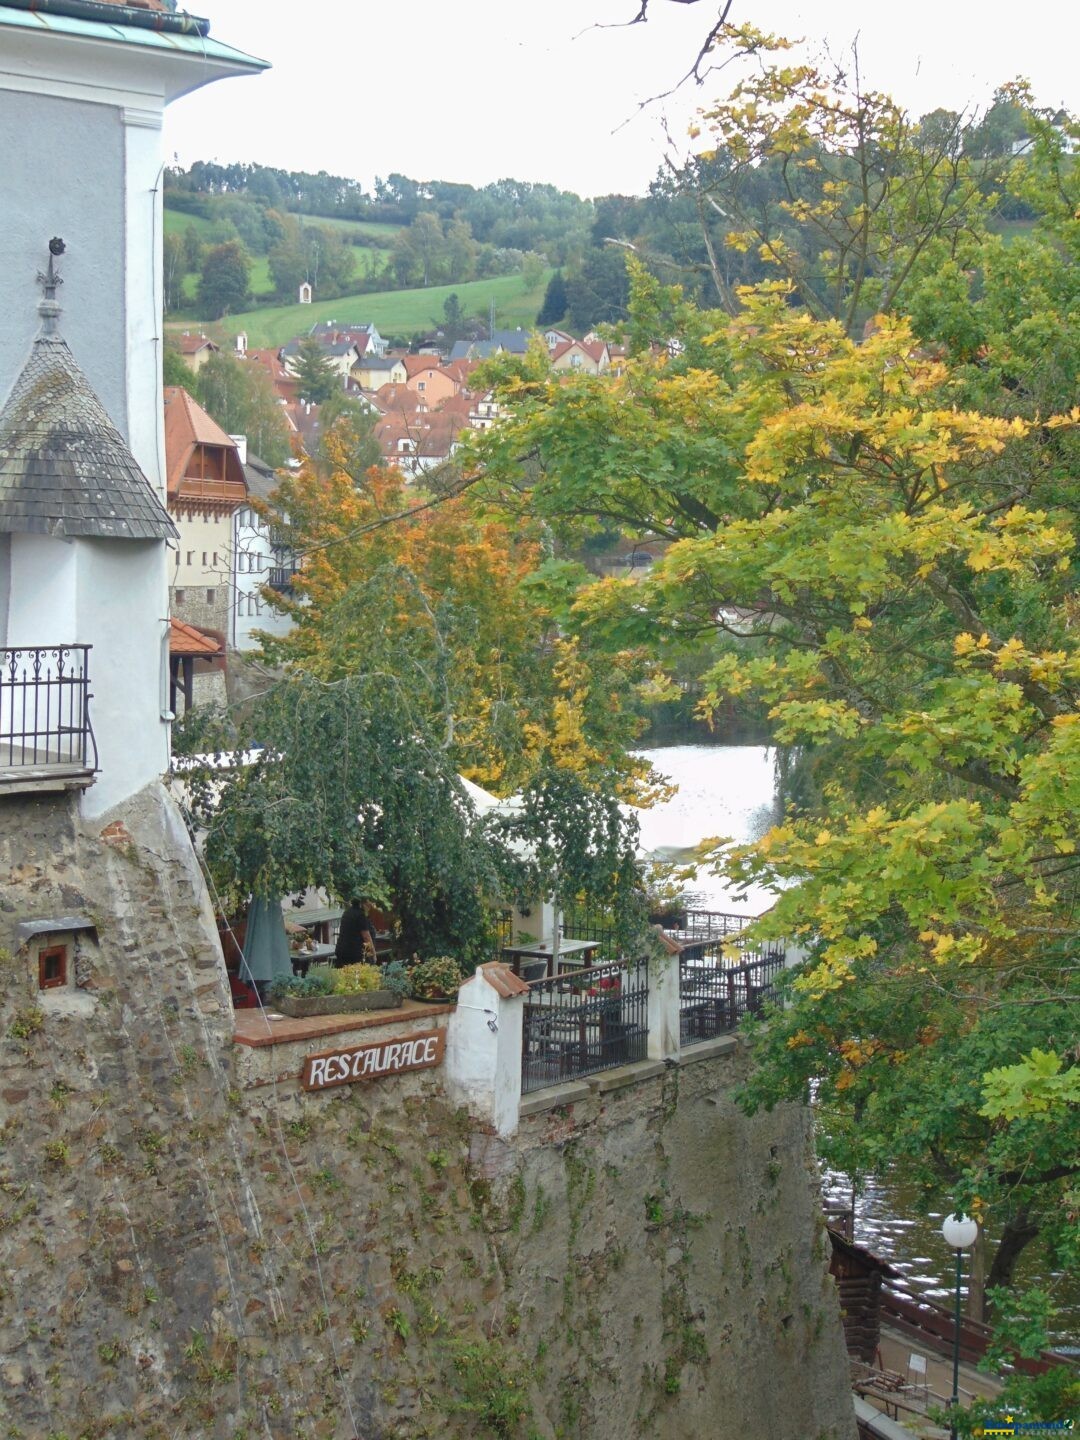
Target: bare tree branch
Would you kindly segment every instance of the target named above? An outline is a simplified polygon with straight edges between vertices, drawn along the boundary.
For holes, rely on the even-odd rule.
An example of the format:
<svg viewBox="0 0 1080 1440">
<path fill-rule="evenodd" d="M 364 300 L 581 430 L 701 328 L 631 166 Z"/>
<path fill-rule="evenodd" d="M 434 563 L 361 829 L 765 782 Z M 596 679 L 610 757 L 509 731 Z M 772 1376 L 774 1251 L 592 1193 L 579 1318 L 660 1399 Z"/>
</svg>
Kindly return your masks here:
<svg viewBox="0 0 1080 1440">
<path fill-rule="evenodd" d="M 735 0 L 720 0 L 717 16 L 707 31 L 691 66 L 673 86 L 638 103 L 637 113 L 658 101 L 668 98 L 690 80 L 699 85 L 703 85 L 707 77 L 722 66 L 705 65 L 705 61 L 721 37 Z M 580 34 L 596 29 L 627 28 L 648 22 L 655 12 L 655 6 L 661 3 L 687 6 L 699 4 L 703 0 L 639 0 L 637 12 L 628 20 L 613 22 L 597 22 L 585 28 Z"/>
</svg>

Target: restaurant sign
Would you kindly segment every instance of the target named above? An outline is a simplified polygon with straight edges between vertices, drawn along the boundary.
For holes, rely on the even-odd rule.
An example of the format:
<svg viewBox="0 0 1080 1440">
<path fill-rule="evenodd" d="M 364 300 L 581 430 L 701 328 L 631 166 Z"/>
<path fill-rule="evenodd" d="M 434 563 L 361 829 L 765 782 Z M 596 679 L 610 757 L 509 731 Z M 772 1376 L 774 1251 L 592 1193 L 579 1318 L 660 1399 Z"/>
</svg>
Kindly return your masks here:
<svg viewBox="0 0 1080 1440">
<path fill-rule="evenodd" d="M 437 1066 L 443 1061 L 447 1033 L 440 1029 L 410 1036 L 403 1039 L 350 1047 L 307 1057 L 301 1073 L 301 1085 L 304 1090 L 314 1091 L 359 1081 L 385 1077 Z"/>
</svg>

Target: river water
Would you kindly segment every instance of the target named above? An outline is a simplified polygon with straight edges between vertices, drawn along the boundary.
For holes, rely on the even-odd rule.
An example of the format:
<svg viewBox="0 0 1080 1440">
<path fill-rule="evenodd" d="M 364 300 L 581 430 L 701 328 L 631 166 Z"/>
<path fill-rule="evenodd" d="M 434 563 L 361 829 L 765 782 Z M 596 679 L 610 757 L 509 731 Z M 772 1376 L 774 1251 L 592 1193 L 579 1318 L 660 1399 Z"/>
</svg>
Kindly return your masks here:
<svg viewBox="0 0 1080 1440">
<path fill-rule="evenodd" d="M 683 862 L 703 839 L 715 837 L 740 842 L 760 837 L 778 818 L 774 752 L 759 746 L 681 745 L 637 752 L 679 788 L 670 801 L 639 813 L 642 849 L 658 858 Z M 772 903 L 772 893 L 757 886 L 741 898 L 705 867 L 698 867 L 696 878 L 685 885 L 701 903 L 699 908 L 757 915 Z"/>
<path fill-rule="evenodd" d="M 703 838 L 721 837 L 742 843 L 759 837 L 779 818 L 774 751 L 758 746 L 678 745 L 638 752 L 680 788 L 670 801 L 639 813 L 642 849 L 660 859 L 686 861 Z M 939 1230 L 944 1213 L 919 1214 L 912 1194 L 887 1175 L 868 1180 L 855 1205 L 855 1239 L 888 1260 L 907 1276 L 913 1287 L 946 1304 L 952 1293 L 952 1257 Z M 755 915 L 770 906 L 772 893 L 759 887 L 741 898 L 719 878 L 700 866 L 695 878 L 685 883 L 702 908 Z M 1076 1278 L 1038 1272 L 1035 1245 L 1021 1259 L 1018 1277 L 1022 1282 L 1048 1284 L 1062 1308 L 1065 1328 L 1056 1335 L 1060 1343 L 1075 1344 L 1080 1327 L 1080 1294 Z M 842 1174 L 823 1174 L 823 1191 L 829 1205 L 850 1205 L 850 1182 Z"/>
</svg>

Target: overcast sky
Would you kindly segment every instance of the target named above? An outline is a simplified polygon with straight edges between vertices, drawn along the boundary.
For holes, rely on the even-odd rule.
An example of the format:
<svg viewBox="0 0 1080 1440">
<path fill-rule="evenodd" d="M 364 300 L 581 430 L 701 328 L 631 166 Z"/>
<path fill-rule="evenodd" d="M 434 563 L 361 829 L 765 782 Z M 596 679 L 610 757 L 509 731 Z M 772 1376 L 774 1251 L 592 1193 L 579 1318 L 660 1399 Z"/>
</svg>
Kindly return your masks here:
<svg viewBox="0 0 1080 1440">
<path fill-rule="evenodd" d="M 588 195 L 642 192 L 657 171 L 664 147 L 663 126 L 681 138 L 696 109 L 730 87 L 723 75 L 702 89 L 688 83 L 672 98 L 638 111 L 638 102 L 670 89 L 691 64 L 718 0 L 684 5 L 652 0 L 649 24 L 596 30 L 593 21 L 615 25 L 636 13 L 637 0 L 288 0 L 192 0 L 192 12 L 209 15 L 213 37 L 271 62 L 273 70 L 258 77 L 220 82 L 175 103 L 166 114 L 166 152 L 186 165 L 195 159 L 242 160 L 346 175 L 365 182 L 392 173 L 482 184 L 504 177 L 547 182 Z M 859 0 L 735 0 L 732 16 L 842 52 L 858 33 L 861 69 L 868 84 L 891 93 L 917 115 L 942 105 L 954 109 L 985 105 L 997 84 L 1020 75 L 1031 79 L 1040 102 L 1077 109 L 1075 66 L 1080 31 L 1073 0 L 1030 0 L 1022 5 L 995 0 L 917 0 L 891 6 Z"/>
</svg>

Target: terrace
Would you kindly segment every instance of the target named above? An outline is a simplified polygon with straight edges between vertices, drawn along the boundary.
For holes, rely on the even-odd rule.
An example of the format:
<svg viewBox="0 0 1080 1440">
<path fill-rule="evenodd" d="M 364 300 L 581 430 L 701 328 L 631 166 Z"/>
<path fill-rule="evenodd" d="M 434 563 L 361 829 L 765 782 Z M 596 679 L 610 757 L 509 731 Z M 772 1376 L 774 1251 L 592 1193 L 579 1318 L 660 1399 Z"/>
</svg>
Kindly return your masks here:
<svg viewBox="0 0 1080 1440">
<path fill-rule="evenodd" d="M 626 953 L 612 926 L 586 912 L 567 911 L 562 929 L 565 952 L 552 954 L 539 977 L 529 980 L 524 1006 L 522 1045 L 522 1091 L 528 1092 L 650 1058 L 650 1030 L 657 1036 L 664 1026 L 660 1012 L 670 1002 L 658 992 L 661 973 L 678 974 L 678 1048 L 690 1047 L 732 1033 L 745 1015 L 760 1013 L 787 961 L 783 944 L 750 947 L 742 936 L 752 917 L 705 911 L 683 912 L 671 929 L 656 928 L 653 933 L 664 954 L 662 965 L 651 964 L 645 954 Z M 599 963 L 582 964 L 582 946 L 590 958 L 600 956 Z M 512 950 L 505 950 L 506 958 L 517 958 Z"/>
<path fill-rule="evenodd" d="M 89 645 L 57 645 L 0 649 L 0 794 L 12 795 L 35 791 L 55 791 L 84 788 L 92 784 L 98 765 L 97 749 L 89 714 Z"/>
</svg>

